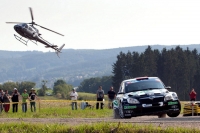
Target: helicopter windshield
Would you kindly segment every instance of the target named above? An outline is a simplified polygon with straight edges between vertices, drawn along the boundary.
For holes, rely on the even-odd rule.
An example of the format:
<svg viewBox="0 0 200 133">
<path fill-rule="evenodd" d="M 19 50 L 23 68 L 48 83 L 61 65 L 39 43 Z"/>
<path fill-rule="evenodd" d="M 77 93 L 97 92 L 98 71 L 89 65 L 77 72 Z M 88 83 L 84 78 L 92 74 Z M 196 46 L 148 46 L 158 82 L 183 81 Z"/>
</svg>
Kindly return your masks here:
<svg viewBox="0 0 200 133">
<path fill-rule="evenodd" d="M 32 29 L 36 31 L 38 34 L 39 32 L 40 31 L 33 26 L 29 26 L 33 28 Z"/>
<path fill-rule="evenodd" d="M 28 28 L 28 25 L 25 23 L 21 24 L 22 27 Z"/>
</svg>

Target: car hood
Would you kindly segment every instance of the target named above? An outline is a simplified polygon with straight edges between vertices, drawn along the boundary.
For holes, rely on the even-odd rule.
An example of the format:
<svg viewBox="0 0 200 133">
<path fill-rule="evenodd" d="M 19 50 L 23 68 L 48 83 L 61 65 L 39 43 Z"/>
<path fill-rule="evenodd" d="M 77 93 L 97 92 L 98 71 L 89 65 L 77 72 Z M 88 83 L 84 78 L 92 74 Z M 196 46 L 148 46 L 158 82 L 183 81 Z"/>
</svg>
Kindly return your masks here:
<svg viewBox="0 0 200 133">
<path fill-rule="evenodd" d="M 168 92 L 169 94 L 169 91 L 165 89 L 154 89 L 150 90 L 144 90 L 132 92 L 130 92 L 126 94 L 125 93 L 125 97 L 137 97 L 150 96 L 154 95 L 159 96 L 165 96 Z"/>
</svg>

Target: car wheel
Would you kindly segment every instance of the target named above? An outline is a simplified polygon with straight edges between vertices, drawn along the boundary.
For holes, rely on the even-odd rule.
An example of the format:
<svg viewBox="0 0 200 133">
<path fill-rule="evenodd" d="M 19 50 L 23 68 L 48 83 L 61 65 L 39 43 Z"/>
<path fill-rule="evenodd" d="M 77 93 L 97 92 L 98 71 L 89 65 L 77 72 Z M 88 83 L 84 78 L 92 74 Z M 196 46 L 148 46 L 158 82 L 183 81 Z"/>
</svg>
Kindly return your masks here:
<svg viewBox="0 0 200 133">
<path fill-rule="evenodd" d="M 179 112 L 175 113 L 168 113 L 166 114 L 170 117 L 176 117 L 181 113 Z"/>
<path fill-rule="evenodd" d="M 177 117 L 180 113 L 181 109 L 181 105 L 179 100 L 178 109 L 179 107 L 179 111 L 174 113 L 175 112 L 169 112 L 166 114 L 170 117 Z"/>
<path fill-rule="evenodd" d="M 166 118 L 166 113 L 164 114 L 160 114 L 159 113 L 158 118 Z"/>
<path fill-rule="evenodd" d="M 124 118 L 123 106 L 121 102 L 119 105 L 119 116 L 122 118 Z"/>
<path fill-rule="evenodd" d="M 113 115 L 114 119 L 120 119 L 121 118 L 119 114 L 119 109 L 118 108 L 114 108 L 113 111 Z"/>
</svg>

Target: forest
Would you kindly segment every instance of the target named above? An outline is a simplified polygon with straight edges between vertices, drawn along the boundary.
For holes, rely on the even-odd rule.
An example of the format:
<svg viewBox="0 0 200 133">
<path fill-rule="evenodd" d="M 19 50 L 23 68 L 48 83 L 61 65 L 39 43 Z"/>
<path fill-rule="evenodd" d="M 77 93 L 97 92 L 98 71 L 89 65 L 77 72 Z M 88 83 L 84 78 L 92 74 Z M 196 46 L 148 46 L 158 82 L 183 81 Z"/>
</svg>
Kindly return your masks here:
<svg viewBox="0 0 200 133">
<path fill-rule="evenodd" d="M 108 76 L 112 75 L 112 67 L 113 63 L 115 63 L 120 52 L 127 53 L 128 51 L 132 52 L 136 50 L 139 54 L 145 50 L 149 46 L 140 46 L 124 47 L 109 49 L 103 49 L 99 50 L 91 49 L 63 49 L 59 59 L 54 52 L 29 51 L 6 51 L 0 50 L 0 83 L 3 83 L 9 81 L 18 82 L 27 81 L 31 81 L 36 83 L 36 87 L 41 87 L 41 80 L 47 80 L 47 87 L 52 88 L 56 80 L 61 79 L 65 80 L 68 84 L 72 84 L 74 86 L 79 86 L 82 81 L 89 78 L 96 77 Z M 156 49 L 160 51 L 164 48 L 168 50 L 177 46 L 175 45 L 168 46 L 164 45 L 151 45 L 152 50 Z M 188 46 L 191 50 L 195 48 L 200 52 L 200 45 L 194 44 L 189 45 L 180 45 L 181 48 L 186 50 Z"/>
<path fill-rule="evenodd" d="M 149 45 L 145 50 L 145 51 L 140 53 L 136 52 L 130 52 L 125 53 L 121 52 L 117 56 L 117 61 L 113 65 L 113 71 L 112 83 L 114 88 L 118 88 L 122 80 L 129 78 L 145 76 L 153 77 L 154 76 L 160 78 L 166 86 L 171 86 L 171 91 L 176 92 L 181 100 L 189 100 L 189 94 L 192 88 L 196 89 L 197 95 L 197 100 L 200 99 L 200 86 L 200 56 L 199 52 L 195 48 L 191 50 L 189 48 L 183 49 L 179 46 L 169 49 L 163 48 L 160 52 L 157 48 L 153 50 Z"/>
<path fill-rule="evenodd" d="M 94 76 L 90 78 L 87 78 L 80 82 L 80 84 L 78 87 L 78 91 L 84 92 L 95 93 L 99 85 L 102 85 L 106 94 L 109 89 L 112 85 L 117 93 L 120 84 L 122 80 L 130 78 L 145 76 L 155 76 L 160 78 L 166 86 L 171 86 L 171 91 L 176 92 L 181 100 L 189 100 L 189 93 L 193 87 L 197 91 L 197 100 L 199 100 L 200 96 L 198 96 L 200 93 L 200 81 L 199 83 L 200 75 L 200 54 L 196 48 L 191 49 L 187 48 L 183 48 L 179 46 L 173 47 L 170 49 L 165 48 L 161 49 L 154 49 L 150 46 L 147 46 L 143 52 L 139 52 L 132 49 L 129 51 L 122 51 L 117 54 L 113 59 L 113 63 L 111 65 L 111 72 L 113 73 L 108 76 Z M 10 90 L 14 87 L 18 87 L 21 92 L 25 88 L 30 88 L 35 87 L 36 84 L 32 79 L 31 82 L 17 82 L 8 86 L 11 82 L 2 84 L 2 88 L 0 85 L 0 88 Z M 66 84 L 66 80 L 62 78 L 64 85 L 55 87 L 55 82 L 53 84 L 54 95 L 62 94 L 64 88 L 68 88 L 66 92 L 68 92 L 73 86 L 69 85 L 69 83 Z M 66 94 L 61 97 L 66 98 Z M 43 85 L 42 80 L 39 81 Z M 62 69 L 59 71 L 62 72 Z M 56 81 L 59 81 L 58 78 Z M 45 85 L 47 85 L 48 81 Z M 17 72 L 13 73 L 16 74 Z"/>
</svg>

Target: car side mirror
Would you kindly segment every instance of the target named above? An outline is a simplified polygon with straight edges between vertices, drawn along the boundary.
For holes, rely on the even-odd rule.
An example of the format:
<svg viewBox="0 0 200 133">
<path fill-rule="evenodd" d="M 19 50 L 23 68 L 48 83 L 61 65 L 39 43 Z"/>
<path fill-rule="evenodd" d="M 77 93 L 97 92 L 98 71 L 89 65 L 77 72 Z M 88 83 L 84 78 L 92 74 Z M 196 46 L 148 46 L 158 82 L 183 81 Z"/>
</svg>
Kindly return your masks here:
<svg viewBox="0 0 200 133">
<path fill-rule="evenodd" d="M 168 87 L 166 87 L 164 88 L 168 90 L 172 88 L 170 86 L 166 86 Z"/>
</svg>

